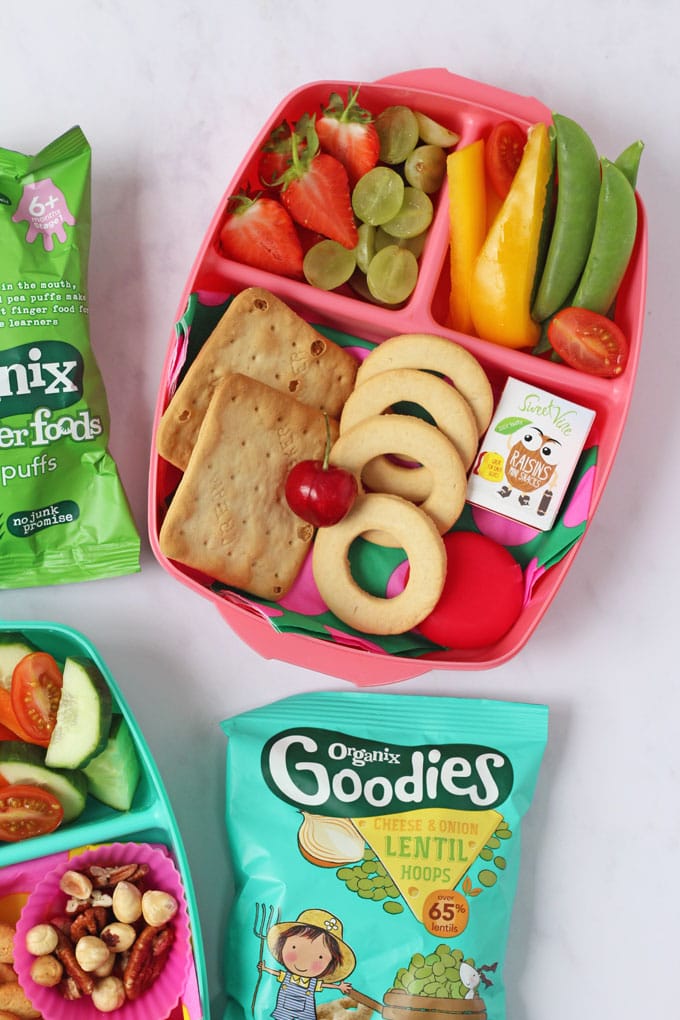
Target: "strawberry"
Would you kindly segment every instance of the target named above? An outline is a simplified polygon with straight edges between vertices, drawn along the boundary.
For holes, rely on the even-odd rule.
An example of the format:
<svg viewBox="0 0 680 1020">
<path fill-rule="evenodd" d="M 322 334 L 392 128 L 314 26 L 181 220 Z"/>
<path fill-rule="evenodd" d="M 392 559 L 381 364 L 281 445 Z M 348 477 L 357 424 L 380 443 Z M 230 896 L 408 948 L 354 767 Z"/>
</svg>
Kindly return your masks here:
<svg viewBox="0 0 680 1020">
<path fill-rule="evenodd" d="M 262 185 L 268 188 L 275 187 L 280 184 L 282 176 L 291 164 L 292 160 L 291 148 L 292 140 L 292 133 L 290 124 L 284 121 L 274 129 L 260 151 L 258 166 L 258 176 Z M 299 145 L 304 146 L 304 135 L 309 119 L 309 114 L 303 114 L 302 118 L 297 122 L 295 129 L 300 137 Z"/>
<path fill-rule="evenodd" d="M 264 196 L 249 197 L 246 193 L 241 193 L 229 199 L 225 218 L 220 233 L 220 244 L 222 252 L 225 256 L 247 265 L 289 277 L 302 278 L 302 268 L 303 254 L 301 244 L 291 217 L 278 200 Z"/>
<path fill-rule="evenodd" d="M 358 242 L 358 234 L 351 203 L 348 175 L 342 163 L 334 157 L 319 150 L 319 143 L 313 120 L 307 126 L 304 146 L 300 145 L 298 132 L 293 130 L 291 148 L 292 163 L 282 178 L 281 199 L 294 221 L 304 227 L 338 242 L 348 249 L 353 249 Z"/>
<path fill-rule="evenodd" d="M 349 89 L 346 106 L 337 93 L 331 93 L 329 104 L 323 111 L 322 115 L 315 123 L 321 149 L 338 159 L 345 166 L 352 188 L 362 175 L 369 171 L 377 164 L 380 150 L 380 140 L 370 113 L 357 104 L 358 90 Z"/>
<path fill-rule="evenodd" d="M 262 185 L 266 187 L 272 187 L 290 165 L 291 158 L 290 154 L 291 138 L 290 126 L 285 122 L 273 130 L 260 152 L 258 163 L 258 176 Z"/>
</svg>

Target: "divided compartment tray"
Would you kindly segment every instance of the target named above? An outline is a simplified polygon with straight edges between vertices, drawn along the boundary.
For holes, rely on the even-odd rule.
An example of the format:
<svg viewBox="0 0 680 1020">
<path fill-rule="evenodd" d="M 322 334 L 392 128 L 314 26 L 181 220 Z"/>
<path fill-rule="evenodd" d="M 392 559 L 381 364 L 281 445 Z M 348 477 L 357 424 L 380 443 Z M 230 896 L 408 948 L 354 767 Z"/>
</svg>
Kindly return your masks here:
<svg viewBox="0 0 680 1020">
<path fill-rule="evenodd" d="M 458 149 L 487 134 L 494 124 L 510 118 L 527 127 L 538 121 L 551 122 L 551 110 L 539 101 L 457 76 L 441 68 L 409 71 L 375 82 L 315 82 L 296 89 L 279 105 L 257 135 L 218 206 L 193 265 L 179 304 L 177 320 L 181 322 L 192 294 L 216 304 L 252 285 L 269 289 L 311 323 L 374 343 L 402 333 L 434 333 L 466 346 L 487 372 L 497 399 L 507 378 L 513 376 L 597 412 L 587 446 L 598 446 L 587 520 L 589 524 L 598 506 L 617 453 L 632 396 L 642 337 L 647 267 L 647 233 L 645 209 L 638 195 L 638 229 L 634 252 L 616 302 L 615 318 L 630 342 L 629 361 L 623 374 L 615 379 L 601 379 L 520 350 L 512 350 L 450 329 L 446 324 L 449 287 L 449 214 L 446 181 L 434 199 L 434 216 L 419 264 L 419 277 L 413 294 L 401 307 L 389 309 L 361 299 L 348 290 L 329 292 L 225 259 L 218 251 L 218 237 L 229 197 L 246 184 L 257 190 L 257 153 L 271 131 L 285 119 L 293 121 L 305 112 L 318 111 L 334 90 L 342 95 L 359 84 L 360 103 L 376 115 L 388 105 L 408 104 L 460 134 Z M 180 473 L 155 453 L 155 442 L 151 454 L 149 490 L 149 535 L 155 557 L 171 576 L 213 602 L 232 629 L 259 654 L 343 678 L 360 685 L 378 685 L 417 676 L 434 669 L 472 670 L 496 667 L 518 653 L 534 632 L 571 567 L 580 546 L 579 541 L 537 580 L 516 624 L 495 644 L 474 650 L 436 650 L 412 657 L 355 647 L 297 633 L 279 633 L 237 593 L 217 592 L 209 580 L 166 558 L 159 549 L 158 536 L 166 503 L 177 483 Z M 186 344 L 175 329 L 169 342 L 156 409 L 154 432 L 173 391 L 186 354 Z"/>
<path fill-rule="evenodd" d="M 98 667 L 111 690 L 114 710 L 122 715 L 128 724 L 141 765 L 140 781 L 130 810 L 126 812 L 117 811 L 88 796 L 84 812 L 75 820 L 48 834 L 13 843 L 0 843 L 0 920 L 13 923 L 18 920 L 24 901 L 44 875 L 76 851 L 84 851 L 100 845 L 132 842 L 153 844 L 167 849 L 182 880 L 190 926 L 193 961 L 181 1000 L 169 1015 L 168 1020 L 209 1020 L 209 999 L 203 946 L 196 899 L 184 845 L 166 790 L 145 740 L 113 676 L 93 645 L 82 634 L 65 626 L 49 622 L 4 621 L 0 626 L 0 634 L 19 632 L 40 649 L 53 655 L 62 668 L 66 657 L 75 656 L 91 660 Z M 161 1020 L 150 1015 L 147 1020 Z"/>
</svg>

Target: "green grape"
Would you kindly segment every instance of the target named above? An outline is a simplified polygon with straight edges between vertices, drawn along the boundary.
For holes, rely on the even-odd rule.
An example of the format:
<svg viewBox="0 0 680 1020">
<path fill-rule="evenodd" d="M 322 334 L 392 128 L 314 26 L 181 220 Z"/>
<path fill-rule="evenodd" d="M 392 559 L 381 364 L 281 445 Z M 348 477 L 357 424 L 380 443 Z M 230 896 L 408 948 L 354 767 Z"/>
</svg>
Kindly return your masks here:
<svg viewBox="0 0 680 1020">
<path fill-rule="evenodd" d="M 357 270 L 348 281 L 349 285 L 356 294 L 361 299 L 377 306 L 392 309 L 396 308 L 401 303 L 387 302 L 380 300 L 373 295 L 369 289 L 367 281 L 367 276 L 363 273 Z M 399 895 L 394 892 L 390 895 Z M 388 888 L 388 896 L 390 894 Z"/>
<path fill-rule="evenodd" d="M 417 121 L 419 130 L 419 137 L 425 143 L 439 146 L 444 148 L 448 148 L 457 144 L 460 139 L 460 135 L 448 129 L 426 115 L 419 111 L 413 111 Z"/>
<path fill-rule="evenodd" d="M 411 238 L 421 234 L 428 229 L 433 217 L 433 206 L 432 201 L 427 194 L 413 187 L 405 187 L 402 205 L 398 213 L 390 220 L 381 224 L 384 231 L 393 237 L 402 238 Z"/>
<path fill-rule="evenodd" d="M 368 288 L 367 280 L 365 274 L 357 269 L 348 282 L 350 286 L 357 296 L 366 301 L 378 306 L 392 308 L 394 305 L 389 305 L 375 298 Z"/>
<path fill-rule="evenodd" d="M 415 288 L 418 274 L 418 264 L 416 258 L 412 252 L 395 244 L 384 248 L 375 255 L 368 268 L 366 279 L 369 291 L 379 301 L 392 305 L 397 304 L 407 299 Z"/>
<path fill-rule="evenodd" d="M 380 140 L 380 161 L 392 165 L 402 163 L 419 142 L 419 130 L 417 118 L 411 109 L 402 105 L 389 106 L 377 116 L 374 123 Z"/>
<path fill-rule="evenodd" d="M 404 175 L 408 184 L 428 194 L 432 194 L 438 190 L 443 182 L 446 171 L 446 153 L 442 147 L 434 145 L 420 145 L 409 154 L 404 163 Z"/>
<path fill-rule="evenodd" d="M 304 276 L 311 285 L 324 290 L 332 290 L 344 284 L 350 277 L 354 271 L 356 264 L 356 258 L 353 250 L 349 250 L 334 240 L 325 239 L 312 246 L 304 256 L 303 265 Z"/>
<path fill-rule="evenodd" d="M 374 249 L 376 252 L 387 246 L 396 244 L 400 247 L 408 248 L 415 256 L 418 260 L 423 251 L 427 237 L 427 230 L 413 237 L 405 238 L 395 238 L 386 233 L 382 227 L 378 227 L 375 232 Z"/>
<path fill-rule="evenodd" d="M 352 191 L 352 205 L 355 215 L 364 223 L 377 226 L 393 218 L 398 212 L 403 202 L 405 188 L 403 178 L 389 167 L 378 166 L 369 171 L 360 178 Z"/>
<path fill-rule="evenodd" d="M 377 228 L 371 224 L 367 223 L 361 223 L 358 227 L 358 235 L 359 239 L 355 249 L 356 266 L 365 274 L 376 249 L 376 236 Z"/>
</svg>

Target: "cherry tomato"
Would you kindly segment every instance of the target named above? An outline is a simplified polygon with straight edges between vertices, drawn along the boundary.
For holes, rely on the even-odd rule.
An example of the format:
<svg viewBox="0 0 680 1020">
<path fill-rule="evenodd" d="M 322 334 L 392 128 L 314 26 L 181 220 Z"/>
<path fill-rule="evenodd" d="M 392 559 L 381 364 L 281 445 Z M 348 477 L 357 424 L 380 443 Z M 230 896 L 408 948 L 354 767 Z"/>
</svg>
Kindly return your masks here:
<svg viewBox="0 0 680 1020">
<path fill-rule="evenodd" d="M 22 728 L 35 741 L 47 746 L 55 725 L 63 681 L 61 671 L 55 659 L 46 652 L 36 651 L 24 656 L 14 668 L 11 686 L 12 707 Z"/>
<path fill-rule="evenodd" d="M 619 376 L 625 368 L 628 358 L 628 341 L 618 325 L 604 315 L 579 307 L 567 307 L 559 311 L 550 322 L 547 333 L 550 344 L 559 357 L 570 366 L 592 375 L 608 378 Z"/>
<path fill-rule="evenodd" d="M 17 734 L 8 727 L 2 723 L 0 723 L 0 741 L 15 741 L 17 738 Z"/>
<path fill-rule="evenodd" d="M 285 493 L 288 504 L 295 514 L 316 527 L 325 527 L 338 523 L 347 513 L 351 507 L 357 494 L 358 488 L 354 475 L 344 469 L 330 465 L 320 460 L 308 460 L 299 462 L 291 469 L 286 480 Z"/>
<path fill-rule="evenodd" d="M 504 199 L 509 191 L 522 158 L 527 139 L 526 133 L 520 125 L 513 121 L 508 120 L 498 123 L 491 131 L 485 145 L 485 160 L 487 173 L 494 189 L 500 198 Z"/>
<path fill-rule="evenodd" d="M 54 831 L 63 820 L 63 808 L 57 797 L 45 789 L 29 784 L 11 784 L 0 788 L 0 842 L 15 842 Z"/>
<path fill-rule="evenodd" d="M 481 648 L 500 640 L 519 617 L 523 603 L 523 579 L 521 567 L 506 548 L 480 533 L 459 531 L 446 534 L 443 539 L 447 555 L 447 572 L 443 592 L 436 607 L 418 628 L 425 637 L 444 647 L 463 649 Z"/>
</svg>

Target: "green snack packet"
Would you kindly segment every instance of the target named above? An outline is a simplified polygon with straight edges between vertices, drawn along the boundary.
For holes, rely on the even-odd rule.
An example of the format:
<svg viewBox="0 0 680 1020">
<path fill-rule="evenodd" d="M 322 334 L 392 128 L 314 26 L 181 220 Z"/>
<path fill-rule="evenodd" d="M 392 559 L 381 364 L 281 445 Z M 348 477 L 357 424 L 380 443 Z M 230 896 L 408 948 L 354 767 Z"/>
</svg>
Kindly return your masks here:
<svg viewBox="0 0 680 1020">
<path fill-rule="evenodd" d="M 357 1004 L 393 1020 L 475 1015 L 476 1020 L 505 1020 L 503 963 L 519 869 L 521 818 L 530 806 L 547 737 L 548 711 L 545 706 L 481 700 L 340 692 L 297 695 L 227 720 L 221 725 L 227 736 L 226 824 L 233 859 L 236 890 L 225 948 L 226 1019 L 338 1020 L 357 1018 Z"/>
<path fill-rule="evenodd" d="M 140 542 L 113 459 L 108 452 L 109 414 L 104 386 L 89 342 L 87 277 L 90 236 L 90 146 L 79 127 L 72 128 L 33 157 L 0 148 L 0 588 L 13 588 L 87 580 L 139 571 Z"/>
</svg>

